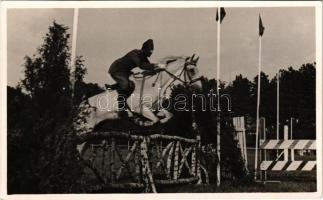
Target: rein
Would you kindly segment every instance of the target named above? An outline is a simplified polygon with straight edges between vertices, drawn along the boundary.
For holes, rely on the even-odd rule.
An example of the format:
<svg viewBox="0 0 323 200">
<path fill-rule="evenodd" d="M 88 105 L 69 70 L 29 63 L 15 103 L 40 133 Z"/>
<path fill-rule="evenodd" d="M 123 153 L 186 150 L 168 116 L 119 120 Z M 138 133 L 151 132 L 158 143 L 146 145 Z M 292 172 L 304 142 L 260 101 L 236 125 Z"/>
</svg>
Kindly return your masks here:
<svg viewBox="0 0 323 200">
<path fill-rule="evenodd" d="M 154 82 L 155 84 L 158 78 L 161 73 L 161 72 L 165 72 L 173 78 L 185 84 L 188 82 L 186 81 L 185 81 L 176 76 L 172 73 L 165 69 L 155 74 L 151 74 L 146 72 L 148 71 L 134 73 L 133 76 L 136 79 L 143 79 L 145 78 L 146 80 L 152 77 L 157 74 L 157 77 L 155 81 Z M 181 72 L 180 77 L 182 74 Z"/>
</svg>

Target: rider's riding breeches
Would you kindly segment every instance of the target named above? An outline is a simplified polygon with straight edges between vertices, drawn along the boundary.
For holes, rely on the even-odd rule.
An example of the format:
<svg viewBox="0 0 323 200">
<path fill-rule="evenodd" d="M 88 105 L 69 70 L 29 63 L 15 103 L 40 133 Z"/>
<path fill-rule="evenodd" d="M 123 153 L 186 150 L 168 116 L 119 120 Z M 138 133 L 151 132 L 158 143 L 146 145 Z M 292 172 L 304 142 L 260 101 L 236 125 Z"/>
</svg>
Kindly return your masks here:
<svg viewBox="0 0 323 200">
<path fill-rule="evenodd" d="M 129 76 L 126 74 L 111 74 L 111 77 L 116 81 L 118 85 L 118 89 L 117 90 L 119 95 L 118 98 L 118 108 L 122 110 L 123 110 L 128 107 L 126 100 L 133 92 L 135 88 L 135 85 L 133 81 L 129 80 Z"/>
<path fill-rule="evenodd" d="M 111 76 L 117 83 L 119 87 L 118 86 L 118 90 L 119 94 L 123 94 L 127 98 L 132 94 L 135 88 L 135 85 L 133 81 L 129 80 L 129 76 L 125 74 L 111 74 Z"/>
</svg>

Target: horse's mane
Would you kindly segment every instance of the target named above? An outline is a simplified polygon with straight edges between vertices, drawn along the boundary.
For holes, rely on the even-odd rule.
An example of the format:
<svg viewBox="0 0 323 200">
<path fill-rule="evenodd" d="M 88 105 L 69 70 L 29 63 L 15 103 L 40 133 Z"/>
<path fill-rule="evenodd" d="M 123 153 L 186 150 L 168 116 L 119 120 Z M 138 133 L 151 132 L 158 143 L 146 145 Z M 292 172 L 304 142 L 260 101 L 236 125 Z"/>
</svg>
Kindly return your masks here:
<svg viewBox="0 0 323 200">
<path fill-rule="evenodd" d="M 160 59 L 159 62 L 165 64 L 172 61 L 180 60 L 184 60 L 188 57 L 186 56 L 167 56 L 165 57 Z"/>
</svg>

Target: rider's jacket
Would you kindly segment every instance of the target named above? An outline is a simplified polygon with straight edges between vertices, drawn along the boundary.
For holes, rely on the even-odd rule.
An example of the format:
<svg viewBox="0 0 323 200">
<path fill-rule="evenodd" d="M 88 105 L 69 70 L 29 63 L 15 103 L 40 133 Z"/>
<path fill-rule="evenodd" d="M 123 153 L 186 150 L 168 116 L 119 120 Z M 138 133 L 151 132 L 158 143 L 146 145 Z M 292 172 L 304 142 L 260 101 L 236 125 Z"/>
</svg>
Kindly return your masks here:
<svg viewBox="0 0 323 200">
<path fill-rule="evenodd" d="M 131 70 L 136 67 L 139 67 L 146 70 L 154 69 L 155 65 L 155 64 L 150 63 L 147 57 L 143 54 L 142 50 L 136 49 L 131 51 L 124 56 L 114 61 L 111 65 L 108 72 L 111 74 L 123 74 L 129 76 L 132 74 Z"/>
</svg>

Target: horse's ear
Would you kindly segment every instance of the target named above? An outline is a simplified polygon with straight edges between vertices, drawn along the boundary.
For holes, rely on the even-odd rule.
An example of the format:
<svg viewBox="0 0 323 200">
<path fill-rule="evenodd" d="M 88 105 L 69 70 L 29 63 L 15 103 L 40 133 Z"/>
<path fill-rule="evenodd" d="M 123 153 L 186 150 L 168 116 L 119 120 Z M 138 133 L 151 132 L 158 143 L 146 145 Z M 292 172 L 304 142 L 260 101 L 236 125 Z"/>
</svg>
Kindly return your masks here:
<svg viewBox="0 0 323 200">
<path fill-rule="evenodd" d="M 199 55 L 194 61 L 195 65 L 198 61 L 199 59 Z"/>
<path fill-rule="evenodd" d="M 195 55 L 194 53 L 191 57 L 190 61 L 193 61 L 195 56 Z"/>
</svg>

